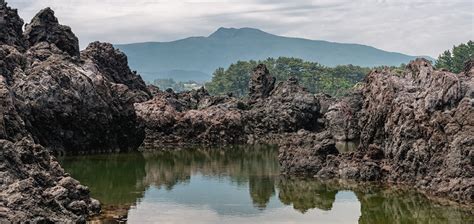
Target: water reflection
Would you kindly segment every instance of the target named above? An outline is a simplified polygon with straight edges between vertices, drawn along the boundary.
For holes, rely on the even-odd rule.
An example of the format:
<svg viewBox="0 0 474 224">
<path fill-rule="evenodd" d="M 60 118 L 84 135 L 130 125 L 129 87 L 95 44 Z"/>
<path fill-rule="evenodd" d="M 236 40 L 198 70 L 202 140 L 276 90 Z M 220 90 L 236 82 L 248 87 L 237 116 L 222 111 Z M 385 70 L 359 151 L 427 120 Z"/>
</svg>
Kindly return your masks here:
<svg viewBox="0 0 474 224">
<path fill-rule="evenodd" d="M 280 177 L 277 159 L 278 149 L 268 146 L 236 147 L 222 149 L 188 149 L 137 153 L 67 157 L 62 159 L 63 166 L 71 175 L 90 187 L 93 196 L 104 204 L 104 213 L 99 219 L 103 221 L 120 219 L 126 217 L 130 223 L 162 222 L 173 223 L 180 223 L 191 220 L 195 223 L 282 223 L 293 222 L 302 223 L 319 221 L 325 223 L 443 223 L 448 220 L 453 223 L 468 223 L 474 221 L 473 214 L 467 211 L 451 207 L 438 206 L 428 201 L 422 196 L 415 193 L 382 189 L 374 187 L 359 187 L 341 183 Z"/>
</svg>

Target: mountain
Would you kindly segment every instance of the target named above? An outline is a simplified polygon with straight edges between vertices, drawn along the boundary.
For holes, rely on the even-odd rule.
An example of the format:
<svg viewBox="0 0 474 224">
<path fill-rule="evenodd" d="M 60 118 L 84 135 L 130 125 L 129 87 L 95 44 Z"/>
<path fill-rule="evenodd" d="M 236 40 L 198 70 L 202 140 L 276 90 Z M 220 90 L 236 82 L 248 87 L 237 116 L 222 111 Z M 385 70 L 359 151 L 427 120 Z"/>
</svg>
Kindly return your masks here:
<svg viewBox="0 0 474 224">
<path fill-rule="evenodd" d="M 208 37 L 192 37 L 170 42 L 151 42 L 114 45 L 128 55 L 130 66 L 139 72 L 145 80 L 151 81 L 158 78 L 173 78 L 178 81 L 192 80 L 197 81 L 207 81 L 211 79 L 213 71 L 219 67 L 226 67 L 239 60 L 257 60 L 281 56 L 301 58 L 305 60 L 317 62 L 327 66 L 333 66 L 343 64 L 350 64 L 362 66 L 397 65 L 408 62 L 417 57 L 393 52 L 389 52 L 365 45 L 338 43 L 316 40 L 278 36 L 253 28 L 220 28 Z M 425 57 L 430 60 L 433 58 Z"/>
</svg>

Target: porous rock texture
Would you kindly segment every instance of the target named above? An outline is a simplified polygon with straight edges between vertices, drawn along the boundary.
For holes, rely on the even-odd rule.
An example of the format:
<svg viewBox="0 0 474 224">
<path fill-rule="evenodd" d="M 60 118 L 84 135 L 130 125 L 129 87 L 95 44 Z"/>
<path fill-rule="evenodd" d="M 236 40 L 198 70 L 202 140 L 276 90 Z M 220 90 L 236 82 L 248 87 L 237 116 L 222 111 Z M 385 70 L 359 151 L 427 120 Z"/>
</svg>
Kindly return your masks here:
<svg viewBox="0 0 474 224">
<path fill-rule="evenodd" d="M 248 98 L 242 99 L 226 96 L 210 96 L 205 89 L 195 90 L 189 92 L 177 93 L 170 91 L 163 92 L 158 91 L 152 100 L 135 104 L 137 114 L 146 129 L 145 147 L 154 147 L 154 145 L 175 144 L 229 144 L 260 143 L 261 139 L 271 134 L 295 132 L 301 129 L 316 130 L 319 125 L 315 125 L 319 116 L 319 105 L 315 96 L 299 86 L 297 80 L 293 78 L 274 86 L 274 80 L 269 73 L 265 65 L 259 65 L 253 72 L 250 84 L 250 94 Z"/>
<path fill-rule="evenodd" d="M 69 27 L 60 25 L 52 10 L 48 8 L 40 11 L 22 32 L 23 22 L 15 10 L 4 4 L 0 4 L 0 102 L 0 189 L 0 223 L 19 222 L 48 223 L 84 223 L 88 216 L 98 213 L 100 209 L 99 202 L 90 198 L 88 189 L 64 172 L 51 153 L 78 153 L 86 151 L 110 151 L 135 149 L 140 145 L 144 137 L 144 129 L 138 123 L 133 103 L 148 100 L 151 95 L 139 76 L 128 68 L 126 56 L 113 48 L 111 44 L 97 42 L 90 44 L 86 50 L 80 52 L 77 38 Z"/>
<path fill-rule="evenodd" d="M 97 214 L 100 210 L 100 204 L 97 200 L 90 198 L 88 188 L 79 184 L 79 182 L 66 174 L 57 161 L 42 146 L 35 144 L 30 140 L 26 138 L 14 143 L 7 140 L 0 140 L 0 157 L 2 161 L 0 164 L 0 223 L 22 223 L 26 222 L 39 223 L 85 223 L 87 216 Z"/>
<path fill-rule="evenodd" d="M 54 151 L 73 153 L 85 151 L 112 151 L 133 149 L 140 145 L 144 136 L 144 131 L 137 123 L 133 103 L 146 100 L 151 96 L 142 79 L 128 68 L 126 55 L 113 48 L 111 44 L 95 42 L 91 44 L 80 54 L 78 41 L 70 28 L 59 24 L 52 10 L 48 8 L 39 12 L 26 27 L 23 37 L 28 47 L 25 51 L 15 45 L 1 45 L 0 50 L 2 69 L 2 75 L 6 80 L 7 87 L 14 96 L 13 102 L 17 112 L 23 120 L 25 126 L 36 142 Z M 9 122 L 10 117 L 4 117 L 4 122 Z M 6 26 L 15 27 L 19 25 L 14 23 Z M 16 38 L 16 34 L 7 39 Z M 5 8 L 6 11 L 11 12 L 10 8 Z"/>
<path fill-rule="evenodd" d="M 158 91 L 151 101 L 135 104 L 140 121 L 146 126 L 147 137 L 144 144 L 148 147 L 161 143 L 186 144 L 265 143 L 278 144 L 280 148 L 279 160 L 284 174 L 311 176 L 319 178 L 335 178 L 409 185 L 431 195 L 463 203 L 472 203 L 474 199 L 473 159 L 474 153 L 474 92 L 472 61 L 466 64 L 466 71 L 460 74 L 436 70 L 423 58 L 411 62 L 402 74 L 386 69 L 373 71 L 345 97 L 335 99 L 323 94 L 311 94 L 299 85 L 295 77 L 274 86 L 273 79 L 263 64 L 254 69 L 249 86 L 250 93 L 247 98 L 239 99 L 227 96 L 209 96 L 205 90 L 200 90 L 203 94 L 194 98 L 192 106 L 188 106 L 191 98 L 183 99 L 186 94 L 196 95 L 196 91 L 178 94 Z M 336 141 L 355 140 L 360 142 L 357 150 L 350 152 L 341 152 L 336 149 Z"/>
<path fill-rule="evenodd" d="M 351 128 L 343 122 L 338 125 L 333 121 L 327 121 L 337 128 L 347 133 L 354 129 L 353 133 L 359 133 L 360 144 L 356 152 L 340 154 L 334 153 L 321 157 L 315 156 L 316 151 L 311 145 L 300 147 L 297 140 L 291 140 L 289 144 L 281 146 L 280 161 L 285 172 L 291 174 L 303 174 L 312 175 L 322 178 L 338 178 L 362 181 L 380 181 L 390 183 L 409 185 L 434 196 L 446 197 L 454 201 L 465 203 L 474 203 L 474 172 L 473 168 L 474 154 L 474 83 L 472 66 L 460 74 L 434 70 L 430 63 L 423 59 L 417 59 L 409 64 L 403 74 L 392 73 L 389 69 L 370 72 L 360 90 L 360 95 L 353 95 L 362 102 L 361 110 L 357 113 L 358 127 Z M 351 112 L 344 116 L 333 116 L 330 108 L 326 115 L 327 119 L 350 120 Z M 351 111 L 359 106 L 349 106 L 346 110 Z M 337 102 L 331 107 L 340 107 L 341 102 Z M 335 139 L 339 136 L 340 131 L 336 131 Z M 334 130 L 329 126 L 330 133 Z"/>
</svg>

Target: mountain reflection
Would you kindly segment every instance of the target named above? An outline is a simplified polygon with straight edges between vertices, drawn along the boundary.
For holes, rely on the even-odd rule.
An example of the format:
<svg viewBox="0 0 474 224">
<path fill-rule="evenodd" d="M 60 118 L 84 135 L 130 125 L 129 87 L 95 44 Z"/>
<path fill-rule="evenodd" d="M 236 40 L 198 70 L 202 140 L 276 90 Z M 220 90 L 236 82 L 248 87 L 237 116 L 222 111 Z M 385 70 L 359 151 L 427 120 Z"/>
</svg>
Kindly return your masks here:
<svg viewBox="0 0 474 224">
<path fill-rule="evenodd" d="M 322 211 L 331 211 L 334 205 L 341 197 L 340 193 L 350 191 L 351 200 L 360 203 L 360 211 L 347 211 L 360 213 L 359 223 L 442 223 L 447 221 L 457 223 L 473 220 L 473 214 L 453 207 L 440 206 L 430 202 L 423 196 L 416 193 L 383 189 L 375 187 L 362 187 L 345 183 L 320 181 L 311 179 L 288 178 L 279 175 L 279 167 L 277 159 L 278 151 L 274 146 L 249 146 L 216 149 L 204 148 L 195 148 L 135 153 L 103 155 L 92 155 L 68 157 L 61 159 L 64 169 L 85 185 L 89 186 L 93 196 L 103 203 L 105 219 L 112 217 L 126 217 L 129 210 L 142 202 L 159 202 L 165 199 L 174 203 L 193 206 L 206 206 L 221 215 L 253 215 L 287 206 L 291 206 L 302 215 L 306 214 L 315 209 Z M 155 196 L 157 201 L 146 199 Z"/>
</svg>

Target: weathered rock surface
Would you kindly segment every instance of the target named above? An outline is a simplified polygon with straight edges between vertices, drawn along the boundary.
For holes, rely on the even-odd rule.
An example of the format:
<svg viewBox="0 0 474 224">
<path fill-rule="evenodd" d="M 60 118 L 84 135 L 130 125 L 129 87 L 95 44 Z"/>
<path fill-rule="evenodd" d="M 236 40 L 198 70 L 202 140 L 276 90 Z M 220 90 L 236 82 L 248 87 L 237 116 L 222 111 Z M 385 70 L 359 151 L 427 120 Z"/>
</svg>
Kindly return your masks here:
<svg viewBox="0 0 474 224">
<path fill-rule="evenodd" d="M 47 8 L 42 10 L 32 19 L 30 23 L 25 26 L 24 37 L 29 47 L 31 47 L 39 43 L 43 42 L 47 42 L 55 45 L 61 50 L 72 56 L 78 57 L 80 53 L 79 50 L 79 43 L 78 39 L 72 31 L 70 27 L 59 24 L 58 19 L 55 17 L 53 9 Z"/>
<path fill-rule="evenodd" d="M 6 45 L 15 46 L 24 50 L 25 44 L 23 36 L 23 30 L 22 30 L 24 22 L 19 16 L 16 9 L 12 9 L 5 4 L 0 3 L 0 45 Z"/>
<path fill-rule="evenodd" d="M 147 137 L 145 141 L 145 147 L 157 145 L 172 144 L 235 144 L 243 142 L 243 130 L 242 116 L 241 112 L 238 108 L 238 102 L 228 99 L 222 99 L 219 97 L 210 97 L 205 89 L 201 89 L 183 93 L 163 92 L 156 94 L 152 100 L 141 103 L 135 104 L 136 111 L 140 119 L 146 127 Z"/>
<path fill-rule="evenodd" d="M 100 210 L 100 205 L 98 201 L 90 198 L 88 188 L 84 186 L 80 185 L 78 181 L 68 176 L 60 166 L 58 162 L 51 156 L 47 150 L 26 138 L 15 143 L 6 140 L 0 140 L 0 157 L 2 161 L 0 164 L 0 223 L 22 223 L 28 221 L 34 223 L 85 223 L 87 216 L 97 214 Z"/>
<path fill-rule="evenodd" d="M 85 151 L 108 151 L 136 149 L 144 140 L 144 130 L 138 122 L 133 103 L 149 100 L 150 94 L 141 78 L 129 69 L 126 56 L 108 44 L 95 42 L 80 54 L 77 39 L 70 28 L 59 24 L 52 10 L 48 8 L 37 14 L 22 34 L 23 21 L 19 17 L 16 11 L 4 5 L 0 5 L 0 94 L 0 180 L 0 223 L 17 222 L 50 223 L 84 223 L 88 216 L 98 213 L 100 209 L 99 202 L 90 198 L 88 189 L 65 173 L 50 152 L 78 153 Z"/>
<path fill-rule="evenodd" d="M 7 98 L 10 103 L 7 109 L 12 112 L 15 107 L 29 133 L 31 133 L 36 142 L 50 149 L 63 152 L 128 150 L 138 147 L 144 137 L 144 130 L 136 121 L 136 116 L 133 103 L 144 101 L 150 98 L 150 94 L 141 78 L 129 69 L 126 56 L 113 48 L 111 44 L 95 42 L 91 44 L 81 54 L 82 61 L 79 60 L 78 40 L 72 32 L 70 28 L 59 24 L 52 10 L 48 8 L 38 13 L 26 27 L 24 35 L 28 48 L 24 52 L 15 45 L 0 45 L 0 55 L 4 56 L 0 60 L 2 75 L 10 92 L 3 95 L 15 96 Z M 4 123 L 13 123 L 12 119 L 19 120 L 12 116 L 4 117 Z M 9 131 L 10 136 L 22 133 Z M 9 13 L 16 12 L 8 9 Z"/>
<path fill-rule="evenodd" d="M 158 93 L 153 100 L 135 105 L 139 117 L 147 128 L 147 143 L 153 144 L 168 143 L 192 144 L 269 143 L 281 145 L 279 159 L 283 172 L 292 175 L 306 175 L 321 178 L 337 178 L 361 181 L 374 181 L 409 185 L 435 196 L 446 197 L 456 202 L 470 203 L 474 202 L 474 172 L 473 168 L 474 154 L 474 88 L 472 63 L 467 63 L 465 72 L 458 74 L 434 70 L 427 60 L 419 59 L 409 64 L 403 74 L 393 73 L 387 69 L 370 73 L 363 84 L 357 86 L 350 95 L 341 99 L 333 99 L 325 95 L 310 94 L 293 78 L 274 86 L 270 75 L 264 65 L 258 65 L 251 77 L 249 98 L 239 100 L 231 97 L 216 97 L 202 94 L 193 101 L 180 95 L 197 95 L 193 92 L 176 94 L 169 92 Z M 352 152 L 341 152 L 336 149 L 335 140 L 361 140 L 358 149 Z"/>
<path fill-rule="evenodd" d="M 360 130 L 358 122 L 360 114 L 363 105 L 361 90 L 359 89 L 355 89 L 349 94 L 351 95 L 335 101 L 330 102 L 328 106 L 326 112 L 321 110 L 321 114 L 324 114 L 324 118 L 325 126 L 330 132 L 332 134 L 333 138 L 339 141 L 350 141 L 358 139 L 360 134 Z M 320 102 L 324 102 L 326 98 L 318 97 Z"/>
<path fill-rule="evenodd" d="M 301 129 L 316 130 L 319 126 L 316 121 L 320 117 L 318 99 L 299 85 L 297 80 L 293 78 L 274 86 L 274 79 L 269 73 L 265 65 L 260 65 L 254 70 L 250 84 L 251 94 L 249 99 L 239 99 L 227 96 L 211 96 L 203 89 L 178 94 L 171 92 L 157 92 L 152 100 L 146 102 L 135 104 L 138 116 L 146 128 L 147 136 L 144 145 L 179 144 L 232 144 L 255 143 L 267 135 L 280 133 L 295 132 Z"/>
<path fill-rule="evenodd" d="M 357 152 L 326 156 L 324 160 L 316 157 L 307 157 L 315 152 L 312 147 L 301 147 L 290 144 L 281 148 L 280 160 L 285 172 L 295 174 L 307 174 L 325 178 L 335 178 L 352 179 L 360 181 L 382 181 L 392 183 L 408 184 L 435 196 L 447 197 L 455 201 L 469 203 L 474 202 L 474 172 L 473 168 L 474 154 L 474 82 L 471 71 L 459 74 L 455 74 L 445 71 L 435 71 L 427 60 L 419 59 L 409 64 L 406 71 L 401 75 L 393 74 L 388 70 L 374 71 L 366 77 L 366 81 L 361 90 L 362 109 L 357 116 L 358 124 L 354 129 L 360 129 L 360 144 Z M 347 119 L 348 116 L 339 116 L 341 109 L 334 115 L 330 108 L 326 115 L 329 121 L 328 129 L 337 139 L 341 130 L 350 131 L 345 122 L 331 124 L 332 120 Z M 330 107 L 342 108 L 345 102 L 341 101 Z M 347 106 L 349 112 L 355 106 Z"/>
<path fill-rule="evenodd" d="M 256 101 L 256 100 L 265 98 L 269 96 L 271 91 L 273 90 L 276 79 L 270 75 L 269 71 L 268 70 L 265 65 L 261 64 L 254 69 L 250 79 L 249 86 L 249 95 L 250 101 Z"/>
<path fill-rule="evenodd" d="M 284 82 L 280 82 L 270 93 L 268 97 L 258 101 L 252 105 L 250 110 L 245 113 L 246 128 L 246 132 L 249 136 L 249 141 L 252 142 L 255 138 L 259 138 L 265 135 L 273 133 L 289 133 L 296 132 L 301 129 L 314 131 L 321 127 L 318 124 L 318 118 L 320 118 L 319 109 L 320 111 L 319 103 L 316 97 L 298 84 L 298 79 L 291 78 Z"/>
</svg>

